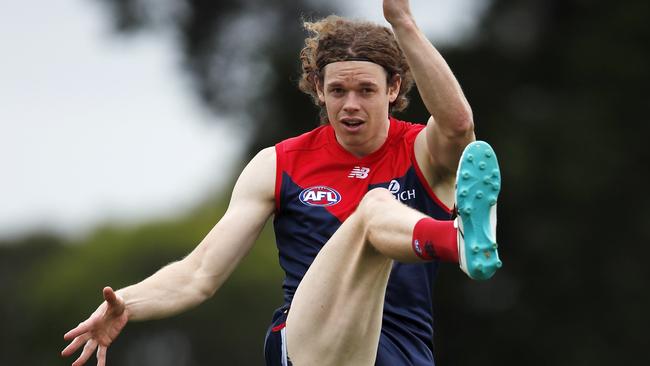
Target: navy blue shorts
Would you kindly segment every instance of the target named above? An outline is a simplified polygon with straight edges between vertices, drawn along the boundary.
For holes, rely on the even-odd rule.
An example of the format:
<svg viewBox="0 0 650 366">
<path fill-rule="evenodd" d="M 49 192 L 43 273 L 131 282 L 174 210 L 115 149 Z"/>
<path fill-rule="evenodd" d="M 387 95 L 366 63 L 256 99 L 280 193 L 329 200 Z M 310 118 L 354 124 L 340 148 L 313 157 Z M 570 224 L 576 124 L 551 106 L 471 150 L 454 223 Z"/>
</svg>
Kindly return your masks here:
<svg viewBox="0 0 650 366">
<path fill-rule="evenodd" d="M 288 308 L 283 308 L 278 310 L 274 313 L 272 323 L 266 334 L 264 349 L 266 364 L 266 366 L 293 366 L 287 355 L 285 329 L 286 331 L 285 324 L 288 312 Z"/>
<path fill-rule="evenodd" d="M 379 342 L 377 358 L 375 362 L 375 366 L 434 366 L 434 362 L 431 348 L 423 343 L 414 342 L 406 349 L 403 343 L 395 342 L 395 337 L 392 337 L 382 332 Z M 266 363 L 266 366 L 293 366 L 287 354 L 285 330 L 285 325 L 288 312 L 288 308 L 285 307 L 278 310 L 274 313 L 272 323 L 266 334 L 264 350 Z M 403 333 L 405 340 L 409 338 Z"/>
</svg>

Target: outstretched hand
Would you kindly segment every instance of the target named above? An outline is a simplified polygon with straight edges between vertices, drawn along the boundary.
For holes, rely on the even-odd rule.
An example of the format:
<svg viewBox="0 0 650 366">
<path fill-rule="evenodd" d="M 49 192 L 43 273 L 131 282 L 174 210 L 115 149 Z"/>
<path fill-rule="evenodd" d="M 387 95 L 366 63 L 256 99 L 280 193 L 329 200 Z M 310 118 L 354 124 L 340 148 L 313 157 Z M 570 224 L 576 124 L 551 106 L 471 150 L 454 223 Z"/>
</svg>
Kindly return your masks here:
<svg viewBox="0 0 650 366">
<path fill-rule="evenodd" d="M 68 332 L 64 336 L 65 341 L 72 341 L 61 353 L 62 356 L 67 357 L 71 355 L 84 344 L 82 353 L 72 366 L 80 366 L 86 363 L 95 349 L 97 349 L 97 366 L 104 366 L 106 363 L 106 352 L 108 347 L 117 337 L 128 321 L 128 315 L 125 309 L 125 304 L 123 299 L 119 296 L 109 287 L 103 288 L 103 296 L 105 300 L 90 317 Z"/>
<path fill-rule="evenodd" d="M 385 19 L 392 25 L 396 25 L 402 22 L 410 21 L 412 17 L 409 0 L 383 0 L 383 11 Z"/>
</svg>

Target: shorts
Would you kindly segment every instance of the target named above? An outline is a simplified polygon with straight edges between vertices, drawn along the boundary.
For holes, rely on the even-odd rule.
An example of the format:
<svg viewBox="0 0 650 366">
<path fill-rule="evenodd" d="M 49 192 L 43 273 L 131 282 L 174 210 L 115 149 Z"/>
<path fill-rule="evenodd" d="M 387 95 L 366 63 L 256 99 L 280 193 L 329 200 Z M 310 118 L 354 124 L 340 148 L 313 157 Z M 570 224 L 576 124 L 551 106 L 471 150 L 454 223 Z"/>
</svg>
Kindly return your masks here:
<svg viewBox="0 0 650 366">
<path fill-rule="evenodd" d="M 287 354 L 285 329 L 286 320 L 288 313 L 288 307 L 284 307 L 277 310 L 274 314 L 272 323 L 266 334 L 265 341 L 264 350 L 266 366 L 293 366 Z"/>
<path fill-rule="evenodd" d="M 408 336 L 407 333 L 400 333 L 401 329 L 394 329 L 391 336 L 383 330 L 379 340 L 377 357 L 375 362 L 375 366 L 435 366 L 432 351 L 432 345 L 429 346 L 422 342 L 417 342 L 412 336 Z M 288 307 L 282 307 L 274 313 L 272 322 L 266 334 L 264 349 L 266 366 L 293 366 L 287 354 L 286 339 L 286 319 L 289 311 Z M 396 342 L 401 339 L 410 341 Z"/>
</svg>

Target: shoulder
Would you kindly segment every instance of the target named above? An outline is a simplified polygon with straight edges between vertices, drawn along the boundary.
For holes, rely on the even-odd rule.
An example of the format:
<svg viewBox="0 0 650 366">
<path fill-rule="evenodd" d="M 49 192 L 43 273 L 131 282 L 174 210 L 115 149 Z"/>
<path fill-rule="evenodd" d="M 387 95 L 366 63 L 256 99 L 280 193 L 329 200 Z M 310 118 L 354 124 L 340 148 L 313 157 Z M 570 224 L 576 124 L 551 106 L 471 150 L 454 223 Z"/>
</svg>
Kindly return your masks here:
<svg viewBox="0 0 650 366">
<path fill-rule="evenodd" d="M 261 150 L 254 156 L 242 171 L 233 190 L 233 200 L 244 198 L 250 198 L 263 201 L 272 201 L 274 193 L 276 169 L 276 155 L 274 147 L 269 147 Z"/>
<path fill-rule="evenodd" d="M 271 147 L 267 147 L 258 152 L 251 160 L 243 170 L 242 175 L 256 176 L 262 179 L 268 178 L 272 178 L 275 176 L 276 158 L 277 160 L 275 148 Z"/>
<path fill-rule="evenodd" d="M 276 158 L 276 153 L 274 147 L 266 147 L 258 152 L 255 156 L 251 161 L 251 162 L 256 161 L 256 162 L 265 163 L 274 162 Z"/>
</svg>

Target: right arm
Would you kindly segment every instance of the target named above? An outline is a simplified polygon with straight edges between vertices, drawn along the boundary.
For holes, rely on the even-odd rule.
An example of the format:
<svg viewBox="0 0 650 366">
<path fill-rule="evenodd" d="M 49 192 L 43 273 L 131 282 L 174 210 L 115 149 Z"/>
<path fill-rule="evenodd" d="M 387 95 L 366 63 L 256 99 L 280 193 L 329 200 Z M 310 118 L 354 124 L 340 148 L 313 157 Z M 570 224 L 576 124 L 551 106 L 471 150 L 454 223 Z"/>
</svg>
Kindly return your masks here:
<svg viewBox="0 0 650 366">
<path fill-rule="evenodd" d="M 143 320 L 167 317 L 184 311 L 201 303 L 213 295 L 225 281 L 252 247 L 267 220 L 274 211 L 275 204 L 274 195 L 275 188 L 276 158 L 275 151 L 272 147 L 263 150 L 255 156 L 242 172 L 234 187 L 229 207 L 221 219 L 193 251 L 183 259 L 169 264 L 141 282 L 115 292 L 107 287 L 103 292 L 106 301 L 86 320 L 67 333 L 64 338 L 73 342 L 62 352 L 62 356 L 71 356 L 81 345 L 85 344 L 82 354 L 73 365 L 78 366 L 86 362 L 96 347 L 99 366 L 105 364 L 106 350 L 129 320 Z"/>
<path fill-rule="evenodd" d="M 242 172 L 234 188 L 229 206 L 225 214 L 195 249 L 186 257 L 163 268 L 150 277 L 137 284 L 125 288 L 116 292 L 124 299 L 129 320 L 142 320 L 160 318 L 170 316 L 195 306 L 212 296 L 225 281 L 252 247 L 262 229 L 275 207 L 274 195 L 275 183 L 275 152 L 273 148 L 267 148 L 259 153 Z"/>
</svg>

